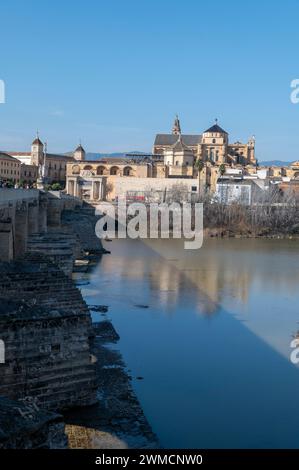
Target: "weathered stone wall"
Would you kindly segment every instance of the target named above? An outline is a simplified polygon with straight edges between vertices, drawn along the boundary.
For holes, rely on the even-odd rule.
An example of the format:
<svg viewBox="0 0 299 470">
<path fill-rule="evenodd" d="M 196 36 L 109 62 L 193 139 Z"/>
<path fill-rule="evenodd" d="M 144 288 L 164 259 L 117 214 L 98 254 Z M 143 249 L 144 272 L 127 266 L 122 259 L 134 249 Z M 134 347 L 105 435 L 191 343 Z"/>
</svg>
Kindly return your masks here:
<svg viewBox="0 0 299 470">
<path fill-rule="evenodd" d="M 70 276 L 72 272 L 74 263 L 78 250 L 78 246 L 76 237 L 74 234 L 61 232 L 52 231 L 44 234 L 39 234 L 37 233 L 28 238 L 27 247 L 27 253 L 37 253 L 46 255 L 49 258 L 66 274 Z"/>
<path fill-rule="evenodd" d="M 36 398 L 39 404 L 45 408 L 59 410 L 77 406 L 89 405 L 96 402 L 96 379 L 95 368 L 90 356 L 89 339 L 91 324 L 89 311 L 79 291 L 68 277 L 52 263 L 40 255 L 27 255 L 24 261 L 0 264 L 0 338 L 5 342 L 5 364 L 0 365 L 0 396 L 16 399 L 30 396 Z"/>
<path fill-rule="evenodd" d="M 85 253 L 95 253 L 97 254 L 105 252 L 102 245 L 101 240 L 96 236 L 95 231 L 95 225 L 100 216 L 95 216 L 95 208 L 90 206 L 85 205 L 81 209 L 73 210 L 65 210 L 62 214 L 62 221 L 64 229 L 69 233 L 74 234 L 77 238 L 78 242 Z"/>
<path fill-rule="evenodd" d="M 23 190 L 9 190 L 0 188 L 0 261 L 9 261 L 22 257 L 27 251 L 47 254 L 53 261 L 59 265 L 64 272 L 70 275 L 75 257 L 79 256 L 81 252 L 103 252 L 101 241 L 95 237 L 94 228 L 97 219 L 94 214 L 94 208 L 83 204 L 80 200 L 60 192 L 50 192 Z M 62 216 L 65 212 L 67 216 L 63 220 Z"/>
<path fill-rule="evenodd" d="M 0 336 L 5 345 L 5 363 L 0 365 L 0 448 L 63 447 L 66 443 L 63 424 L 41 410 L 65 410 L 75 407 L 88 406 L 97 402 L 97 380 L 95 359 L 90 353 L 91 317 L 80 291 L 74 284 L 70 277 L 75 259 L 91 253 L 101 253 L 103 249 L 100 241 L 95 235 L 94 229 L 96 221 L 93 208 L 83 207 L 73 198 L 40 192 L 37 200 L 19 200 L 0 206 Z M 17 406 L 21 406 L 19 400 L 33 400 L 37 407 L 24 422 L 15 419 L 24 412 L 19 410 L 7 399 L 16 400 Z M 2 403 L 7 400 L 1 415 Z"/>
<path fill-rule="evenodd" d="M 109 194 L 109 198 L 119 197 L 120 199 L 124 199 L 128 191 L 153 192 L 157 191 L 162 192 L 166 190 L 170 190 L 174 187 L 179 186 L 185 187 L 188 192 L 198 193 L 199 189 L 199 184 L 198 179 L 164 178 L 133 178 L 135 177 L 127 178 L 115 177 L 114 182 L 114 190 Z"/>
</svg>

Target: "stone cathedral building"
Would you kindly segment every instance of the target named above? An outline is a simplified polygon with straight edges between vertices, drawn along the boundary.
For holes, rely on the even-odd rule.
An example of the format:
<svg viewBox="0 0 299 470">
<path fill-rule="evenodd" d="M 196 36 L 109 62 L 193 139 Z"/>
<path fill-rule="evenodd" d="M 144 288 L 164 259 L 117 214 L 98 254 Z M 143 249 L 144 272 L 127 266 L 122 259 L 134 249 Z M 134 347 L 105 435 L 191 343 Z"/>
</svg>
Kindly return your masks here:
<svg viewBox="0 0 299 470">
<path fill-rule="evenodd" d="M 229 143 L 229 134 L 218 125 L 218 120 L 216 119 L 215 124 L 201 134 L 183 134 L 181 131 L 181 125 L 178 117 L 176 117 L 171 134 L 157 134 L 155 140 L 152 153 L 164 155 L 176 147 L 178 139 L 180 135 L 182 144 L 192 152 L 194 160 L 200 160 L 204 162 L 209 162 L 216 165 L 226 164 L 233 165 L 256 165 L 255 152 L 255 138 L 253 137 L 246 143 L 242 143 L 238 141 L 234 143 Z M 180 160 L 177 164 L 180 165 Z"/>
</svg>

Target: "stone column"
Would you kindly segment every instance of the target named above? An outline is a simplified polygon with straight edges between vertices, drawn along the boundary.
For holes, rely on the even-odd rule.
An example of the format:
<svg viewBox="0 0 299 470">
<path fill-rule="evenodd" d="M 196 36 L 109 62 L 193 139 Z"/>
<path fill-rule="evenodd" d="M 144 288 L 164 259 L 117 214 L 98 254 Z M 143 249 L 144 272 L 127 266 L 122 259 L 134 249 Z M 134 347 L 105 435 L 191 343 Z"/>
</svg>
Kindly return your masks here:
<svg viewBox="0 0 299 470">
<path fill-rule="evenodd" d="M 40 192 L 39 204 L 38 209 L 38 232 L 42 234 L 47 232 L 47 209 L 48 201 L 46 193 Z"/>
<path fill-rule="evenodd" d="M 48 195 L 48 199 L 47 218 L 47 222 L 49 227 L 60 227 L 61 223 L 62 204 L 60 199 L 50 195 Z"/>
<path fill-rule="evenodd" d="M 29 203 L 28 210 L 28 235 L 30 235 L 34 233 L 38 233 L 39 229 L 39 213 L 38 202 L 36 201 L 32 203 Z"/>
<path fill-rule="evenodd" d="M 6 219 L 8 220 L 1 220 L 0 223 L 0 261 L 3 262 L 8 262 L 13 260 L 13 238 L 12 223 L 11 219 Z"/>
<path fill-rule="evenodd" d="M 92 184 L 92 198 L 94 201 L 98 201 L 100 195 L 99 190 L 99 186 L 100 182 L 96 181 L 93 181 Z"/>
<path fill-rule="evenodd" d="M 75 189 L 75 181 L 70 179 L 68 179 L 67 182 L 67 193 L 70 195 L 74 196 L 75 194 L 74 187 Z"/>
<path fill-rule="evenodd" d="M 22 201 L 23 202 L 17 203 L 15 217 L 14 240 L 14 252 L 15 258 L 20 257 L 25 254 L 27 248 L 28 228 L 28 206 L 26 202 Z"/>
<path fill-rule="evenodd" d="M 101 177 L 100 186 L 100 196 L 101 200 L 106 200 L 106 187 L 107 179 L 108 178 L 104 177 L 102 179 Z"/>
<path fill-rule="evenodd" d="M 81 199 L 81 191 L 79 183 L 79 181 L 77 178 L 74 182 L 74 193 L 75 197 L 77 197 Z"/>
</svg>

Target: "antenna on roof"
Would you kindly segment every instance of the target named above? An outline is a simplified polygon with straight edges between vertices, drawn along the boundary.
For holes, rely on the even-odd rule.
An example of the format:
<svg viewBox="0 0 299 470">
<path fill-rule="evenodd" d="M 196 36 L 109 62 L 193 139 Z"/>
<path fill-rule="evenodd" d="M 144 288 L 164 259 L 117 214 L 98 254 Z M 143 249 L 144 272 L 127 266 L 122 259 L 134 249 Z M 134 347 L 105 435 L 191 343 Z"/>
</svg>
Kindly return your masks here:
<svg viewBox="0 0 299 470">
<path fill-rule="evenodd" d="M 218 118 L 215 118 L 215 122 L 217 126 L 218 123 Z"/>
</svg>

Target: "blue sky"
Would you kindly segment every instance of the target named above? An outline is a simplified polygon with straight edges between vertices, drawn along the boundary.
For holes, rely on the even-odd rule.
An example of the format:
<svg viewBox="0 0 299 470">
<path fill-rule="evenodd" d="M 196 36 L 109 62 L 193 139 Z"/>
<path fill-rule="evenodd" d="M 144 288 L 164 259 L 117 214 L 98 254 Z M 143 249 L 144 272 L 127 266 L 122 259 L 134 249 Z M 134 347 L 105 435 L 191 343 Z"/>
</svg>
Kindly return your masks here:
<svg viewBox="0 0 299 470">
<path fill-rule="evenodd" d="M 6 83 L 6 104 L 0 104 L 0 148 L 8 150 L 27 150 L 38 127 L 42 140 L 47 140 L 49 151 L 69 151 L 76 146 L 80 137 L 87 151 L 105 152 L 139 150 L 150 151 L 156 132 L 169 132 L 176 112 L 180 115 L 183 133 L 201 133 L 218 117 L 221 126 L 229 132 L 231 140 L 247 140 L 252 134 L 256 134 L 258 159 L 299 160 L 299 106 L 290 102 L 290 82 L 299 76 L 299 26 L 299 1 L 289 0 L 272 2 L 268 0 L 245 2 L 236 1 L 166 0 L 78 0 L 73 2 L 65 0 L 1 0 L 1 29 L 0 78 Z"/>
</svg>

